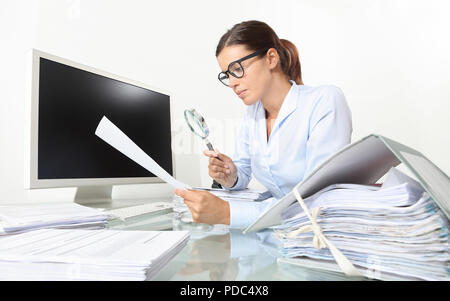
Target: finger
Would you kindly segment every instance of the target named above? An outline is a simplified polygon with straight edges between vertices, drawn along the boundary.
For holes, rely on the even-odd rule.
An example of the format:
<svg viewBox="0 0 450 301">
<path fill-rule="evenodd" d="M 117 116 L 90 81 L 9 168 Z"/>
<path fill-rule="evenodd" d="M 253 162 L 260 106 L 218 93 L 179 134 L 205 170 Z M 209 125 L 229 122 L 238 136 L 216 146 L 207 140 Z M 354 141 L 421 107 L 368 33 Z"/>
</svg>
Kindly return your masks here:
<svg viewBox="0 0 450 301">
<path fill-rule="evenodd" d="M 215 180 L 219 180 L 223 178 L 222 177 L 221 173 L 217 173 L 215 172 L 209 171 L 209 176 Z"/>
<path fill-rule="evenodd" d="M 217 166 L 223 168 L 225 168 L 226 163 L 216 158 L 210 158 L 210 165 L 213 166 Z"/>
<path fill-rule="evenodd" d="M 209 174 L 212 176 L 223 175 L 227 175 L 225 174 L 231 173 L 231 170 L 226 168 L 223 168 L 215 166 L 209 166 Z"/>
<path fill-rule="evenodd" d="M 206 150 L 203 152 L 205 156 L 207 156 L 211 158 L 214 158 L 218 156 L 220 154 L 217 152 L 209 150 Z"/>
<path fill-rule="evenodd" d="M 221 172 L 219 173 L 229 174 L 231 172 L 228 168 L 224 168 L 217 166 L 211 166 L 211 170 L 214 172 L 218 173 Z"/>
<path fill-rule="evenodd" d="M 184 199 L 184 203 L 188 206 L 191 211 L 192 211 L 193 207 L 195 203 L 196 202 L 193 202 L 187 199 Z"/>
<path fill-rule="evenodd" d="M 218 168 L 217 172 L 220 172 L 226 175 L 230 174 L 231 172 L 232 171 L 228 168 Z"/>
<path fill-rule="evenodd" d="M 195 203 L 187 200 L 185 199 L 184 198 L 184 202 L 192 214 L 193 213 L 194 213 L 196 209 L 195 208 Z"/>
<path fill-rule="evenodd" d="M 192 190 L 188 190 L 176 189 L 176 193 L 181 197 L 186 200 L 195 202 L 196 201 L 200 200 L 201 196 L 200 191 Z M 177 192 L 178 190 L 178 194 Z"/>
<path fill-rule="evenodd" d="M 217 158 L 220 160 L 224 162 L 228 162 L 232 161 L 232 159 L 226 155 L 222 153 L 218 153 Z"/>
<path fill-rule="evenodd" d="M 224 180 L 226 179 L 226 175 L 225 174 L 221 172 L 216 172 L 218 173 L 211 173 L 210 175 L 213 179 L 217 180 L 221 181 L 219 180 Z"/>
<path fill-rule="evenodd" d="M 176 195 L 181 197 L 184 198 L 186 190 L 177 188 L 178 189 L 174 189 L 176 190 L 174 191 Z"/>
<path fill-rule="evenodd" d="M 214 165 L 209 165 L 208 168 L 209 172 L 212 173 L 216 173 L 220 172 L 227 173 L 227 170 L 230 170 L 231 173 L 231 170 L 227 168 L 222 167 Z"/>
</svg>

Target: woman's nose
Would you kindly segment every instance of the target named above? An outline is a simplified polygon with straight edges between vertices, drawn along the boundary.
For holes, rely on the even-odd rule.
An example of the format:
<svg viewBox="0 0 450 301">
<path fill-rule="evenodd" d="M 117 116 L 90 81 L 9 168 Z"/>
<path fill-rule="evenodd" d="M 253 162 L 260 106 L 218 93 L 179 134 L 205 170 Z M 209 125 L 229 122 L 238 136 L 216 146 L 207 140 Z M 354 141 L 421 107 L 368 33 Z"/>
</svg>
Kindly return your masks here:
<svg viewBox="0 0 450 301">
<path fill-rule="evenodd" d="M 233 90 L 235 86 L 239 84 L 239 79 L 233 76 L 230 76 L 229 79 L 229 87 L 233 88 Z"/>
</svg>

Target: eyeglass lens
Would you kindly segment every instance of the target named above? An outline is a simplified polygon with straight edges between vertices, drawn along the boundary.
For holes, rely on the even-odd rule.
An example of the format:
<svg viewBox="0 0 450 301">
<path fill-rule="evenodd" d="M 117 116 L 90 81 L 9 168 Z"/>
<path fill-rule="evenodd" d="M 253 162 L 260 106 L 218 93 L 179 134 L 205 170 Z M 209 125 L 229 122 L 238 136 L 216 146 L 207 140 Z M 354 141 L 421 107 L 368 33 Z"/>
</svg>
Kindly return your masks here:
<svg viewBox="0 0 450 301">
<path fill-rule="evenodd" d="M 232 63 L 231 63 L 228 69 L 228 73 L 237 78 L 242 78 L 244 74 L 244 70 L 240 62 L 234 62 Z M 222 72 L 219 76 L 219 80 L 223 83 L 228 86 L 229 84 L 229 76 L 226 72 Z"/>
</svg>

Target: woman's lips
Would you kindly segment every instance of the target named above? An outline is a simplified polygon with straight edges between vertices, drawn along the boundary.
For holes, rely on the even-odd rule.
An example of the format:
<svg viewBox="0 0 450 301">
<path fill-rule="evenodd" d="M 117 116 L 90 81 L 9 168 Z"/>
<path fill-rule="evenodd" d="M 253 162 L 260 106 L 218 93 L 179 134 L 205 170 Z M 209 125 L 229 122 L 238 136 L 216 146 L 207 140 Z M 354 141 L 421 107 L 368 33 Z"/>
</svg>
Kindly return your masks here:
<svg viewBox="0 0 450 301">
<path fill-rule="evenodd" d="M 244 95 L 246 91 L 247 90 L 244 90 L 238 93 L 238 97 L 242 98 Z"/>
</svg>

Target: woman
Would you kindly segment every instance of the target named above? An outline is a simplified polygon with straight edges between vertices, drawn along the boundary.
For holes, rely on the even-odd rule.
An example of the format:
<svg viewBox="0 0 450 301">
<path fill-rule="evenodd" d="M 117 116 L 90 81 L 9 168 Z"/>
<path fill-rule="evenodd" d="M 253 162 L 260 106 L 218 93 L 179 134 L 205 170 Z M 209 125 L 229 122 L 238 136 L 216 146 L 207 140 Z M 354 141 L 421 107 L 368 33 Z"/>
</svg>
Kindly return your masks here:
<svg viewBox="0 0 450 301">
<path fill-rule="evenodd" d="M 192 213 L 194 222 L 213 224 L 226 224 L 233 228 L 243 228 L 251 224 L 271 201 L 281 198 L 310 173 L 323 161 L 350 142 L 352 129 L 351 114 L 343 94 L 340 89 L 334 86 L 321 86 L 315 87 L 302 85 L 301 70 L 297 48 L 291 42 L 279 38 L 267 24 L 257 21 L 247 21 L 235 25 L 222 36 L 217 47 L 216 55 L 221 71 L 218 79 L 225 85 L 230 87 L 247 106 L 246 113 L 237 138 L 236 149 L 233 160 L 224 154 L 205 150 L 205 155 L 209 157 L 209 175 L 227 190 L 246 189 L 252 175 L 271 192 L 274 197 L 264 202 L 227 202 L 206 191 L 176 190 L 176 194 L 183 198 Z"/>
</svg>

